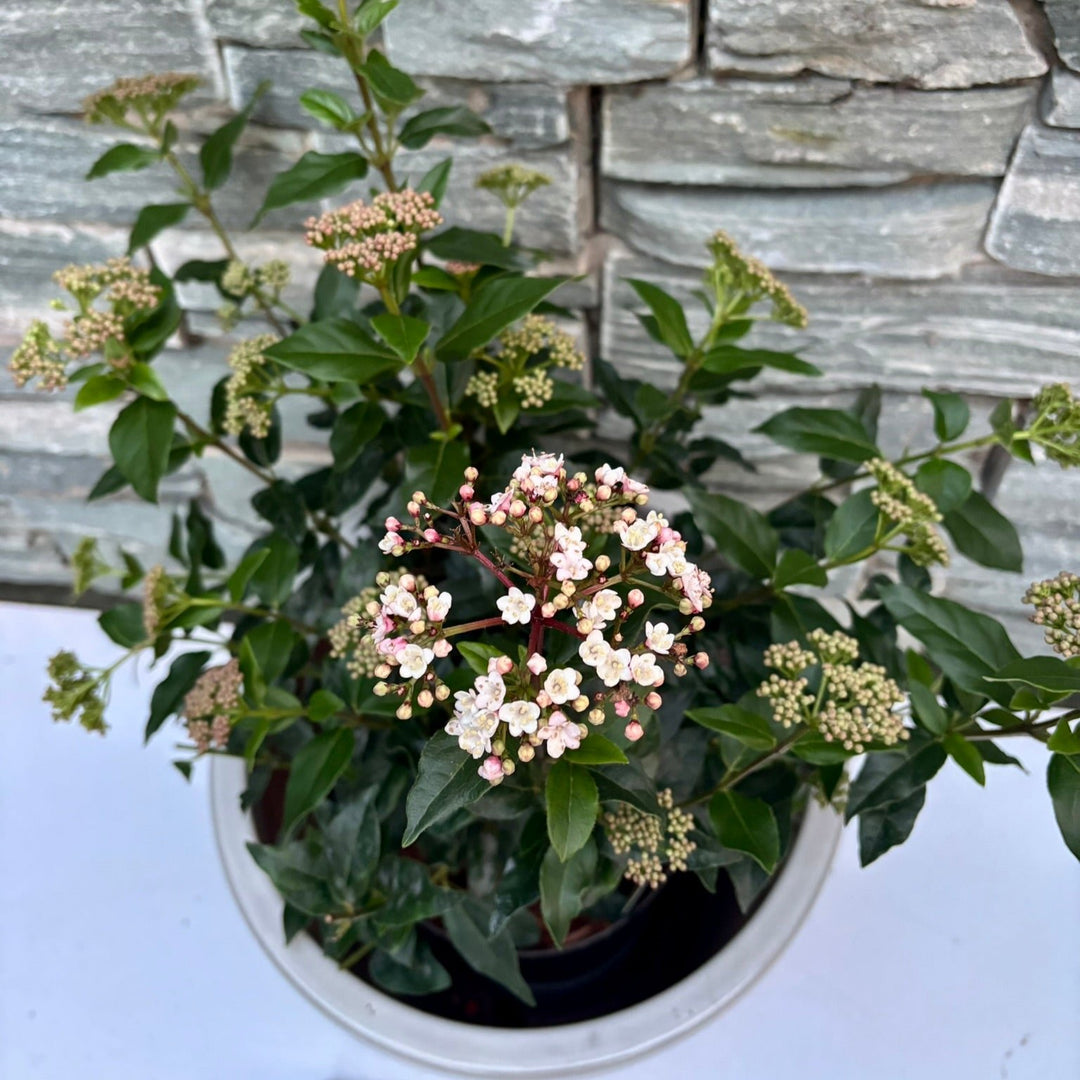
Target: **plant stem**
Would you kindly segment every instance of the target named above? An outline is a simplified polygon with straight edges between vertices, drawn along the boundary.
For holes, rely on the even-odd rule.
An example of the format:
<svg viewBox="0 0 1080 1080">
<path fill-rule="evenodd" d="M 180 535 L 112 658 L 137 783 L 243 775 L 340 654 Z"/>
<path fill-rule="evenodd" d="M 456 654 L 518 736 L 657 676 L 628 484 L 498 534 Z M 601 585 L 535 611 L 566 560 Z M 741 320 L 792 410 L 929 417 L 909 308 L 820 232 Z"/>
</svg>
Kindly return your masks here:
<svg viewBox="0 0 1080 1080">
<path fill-rule="evenodd" d="M 1037 738 L 1053 729 L 1063 720 L 1067 722 L 1080 716 L 1080 710 L 1075 710 L 1070 713 L 1037 723 L 1026 723 L 1012 727 L 999 730 L 979 730 L 969 733 L 962 729 L 957 733 L 962 735 L 969 741 L 986 741 L 995 740 L 999 738 L 1026 735 Z"/>
<path fill-rule="evenodd" d="M 503 246 L 508 248 L 512 244 L 516 212 L 516 206 L 507 206 L 502 242 Z"/>
<path fill-rule="evenodd" d="M 719 792 L 727 790 L 736 785 L 746 778 L 785 754 L 790 748 L 808 733 L 810 729 L 804 727 L 779 743 L 775 748 L 742 769 L 734 772 L 729 770 L 717 784 L 701 795 L 685 801 L 679 806 L 688 807 L 708 801 Z"/>
</svg>

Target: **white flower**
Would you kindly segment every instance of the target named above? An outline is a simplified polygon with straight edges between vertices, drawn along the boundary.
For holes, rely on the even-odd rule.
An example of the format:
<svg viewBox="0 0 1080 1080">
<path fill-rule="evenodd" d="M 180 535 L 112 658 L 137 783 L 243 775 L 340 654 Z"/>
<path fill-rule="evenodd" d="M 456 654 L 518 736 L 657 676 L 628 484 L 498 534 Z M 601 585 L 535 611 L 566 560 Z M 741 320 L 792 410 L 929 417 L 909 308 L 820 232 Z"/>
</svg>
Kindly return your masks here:
<svg viewBox="0 0 1080 1080">
<path fill-rule="evenodd" d="M 589 666 L 596 667 L 604 660 L 611 651 L 611 647 L 604 639 L 601 630 L 594 629 L 579 646 L 578 650 L 580 658 Z"/>
<path fill-rule="evenodd" d="M 507 596 L 499 598 L 496 603 L 504 621 L 512 625 L 516 623 L 526 625 L 530 622 L 531 614 L 536 603 L 536 599 L 534 595 L 524 593 L 516 586 L 510 588 Z"/>
<path fill-rule="evenodd" d="M 516 701 L 503 704 L 499 710 L 499 719 L 508 725 L 509 735 L 519 737 L 524 734 L 532 734 L 536 732 L 541 709 L 536 703 L 528 701 Z"/>
<path fill-rule="evenodd" d="M 711 586 L 711 579 L 708 573 L 695 566 L 691 566 L 680 578 L 684 596 L 690 601 L 693 612 L 700 612 L 711 603 L 712 597 Z"/>
<path fill-rule="evenodd" d="M 556 577 L 559 581 L 572 580 L 584 580 L 592 569 L 593 563 L 578 552 L 556 552 L 550 558 L 550 562 L 556 569 Z"/>
<path fill-rule="evenodd" d="M 477 707 L 483 711 L 497 711 L 505 700 L 506 688 L 503 678 L 498 672 L 492 671 L 486 676 L 478 676 L 474 684 Z"/>
<path fill-rule="evenodd" d="M 668 625 L 664 622 L 656 623 L 646 622 L 645 627 L 646 632 L 645 641 L 646 646 L 653 652 L 667 654 L 675 643 L 675 635 L 669 631 Z"/>
<path fill-rule="evenodd" d="M 509 507 L 512 500 L 512 492 L 508 491 L 503 491 L 493 495 L 490 504 L 486 508 L 490 514 L 500 510 L 506 511 Z"/>
<path fill-rule="evenodd" d="M 609 648 L 608 654 L 596 665 L 597 674 L 607 687 L 615 687 L 619 682 L 628 680 L 632 677 L 630 666 L 631 654 L 627 648 L 615 649 Z"/>
<path fill-rule="evenodd" d="M 591 598 L 595 610 L 603 620 L 609 621 L 615 618 L 622 604 L 621 600 L 617 592 L 611 589 L 602 589 Z"/>
<path fill-rule="evenodd" d="M 575 526 L 569 528 L 560 522 L 556 522 L 554 532 L 554 541 L 561 551 L 570 554 L 580 554 L 584 552 L 586 545 L 579 527 Z"/>
<path fill-rule="evenodd" d="M 578 697 L 578 687 L 581 677 L 580 673 L 571 668 L 556 668 L 549 673 L 544 683 L 544 688 L 554 704 L 564 704 Z"/>
<path fill-rule="evenodd" d="M 621 484 L 624 492 L 631 494 L 647 494 L 649 490 L 647 485 L 629 478 L 622 467 L 612 467 L 606 463 L 595 471 L 595 477 L 597 484 L 604 485 L 611 487 Z"/>
<path fill-rule="evenodd" d="M 514 471 L 513 478 L 521 482 L 531 476 L 555 476 L 563 469 L 563 455 L 556 456 L 549 453 L 542 453 L 537 455 L 523 455 L 521 465 Z"/>
<path fill-rule="evenodd" d="M 387 586 L 380 599 L 386 611 L 405 619 L 412 619 L 419 610 L 419 605 L 413 593 L 397 585 L 392 584 Z"/>
<path fill-rule="evenodd" d="M 400 535 L 388 531 L 378 544 L 379 550 L 385 554 L 390 554 L 396 546 L 402 545 L 403 541 Z"/>
<path fill-rule="evenodd" d="M 580 745 L 581 734 L 577 724 L 567 718 L 563 712 L 556 710 L 551 713 L 544 727 L 540 728 L 536 734 L 545 741 L 548 754 L 553 758 L 561 757 L 566 749 L 577 749 Z"/>
<path fill-rule="evenodd" d="M 452 603 L 452 595 L 444 591 L 428 600 L 427 605 L 427 616 L 430 621 L 435 622 L 440 622 L 444 621 L 450 610 Z"/>
<path fill-rule="evenodd" d="M 434 657 L 434 652 L 428 648 L 423 648 L 415 644 L 408 644 L 397 653 L 397 657 L 400 667 L 400 674 L 403 679 L 415 679 L 423 676 Z"/>
<path fill-rule="evenodd" d="M 475 759 L 490 753 L 492 746 L 490 738 L 486 736 L 478 729 L 470 728 L 460 732 L 458 736 L 459 747 Z"/>
<path fill-rule="evenodd" d="M 669 574 L 674 577 L 680 576 L 690 565 L 685 557 L 686 545 L 684 540 L 669 540 L 662 543 L 657 551 L 645 554 L 645 562 L 650 572 L 655 576 L 662 576 Z"/>
<path fill-rule="evenodd" d="M 664 671 L 657 665 L 656 657 L 653 653 L 649 652 L 643 654 L 632 656 L 630 662 L 631 675 L 635 683 L 641 686 L 660 686 L 664 680 Z"/>
<path fill-rule="evenodd" d="M 461 723 L 472 723 L 474 718 L 479 711 L 476 689 L 459 691 L 454 694 L 455 704 L 455 719 L 450 723 L 457 723 L 460 731 Z M 458 731 L 449 731 L 457 735 Z"/>
<path fill-rule="evenodd" d="M 629 550 L 637 551 L 644 548 L 653 542 L 659 534 L 660 527 L 656 522 L 638 518 L 628 525 L 624 522 L 620 521 L 615 524 L 615 531 L 619 534 L 622 545 Z"/>
<path fill-rule="evenodd" d="M 535 675 L 539 675 L 546 671 L 548 665 L 546 659 L 538 653 L 534 653 L 528 658 L 527 665 L 528 669 Z"/>
</svg>

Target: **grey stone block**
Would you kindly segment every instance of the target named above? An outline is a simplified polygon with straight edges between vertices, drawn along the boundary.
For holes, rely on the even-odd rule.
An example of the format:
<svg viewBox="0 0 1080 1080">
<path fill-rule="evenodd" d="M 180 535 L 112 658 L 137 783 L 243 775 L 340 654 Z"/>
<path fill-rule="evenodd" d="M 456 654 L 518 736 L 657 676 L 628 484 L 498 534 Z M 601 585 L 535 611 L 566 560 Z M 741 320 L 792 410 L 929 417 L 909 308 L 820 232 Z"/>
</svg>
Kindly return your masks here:
<svg viewBox="0 0 1080 1080">
<path fill-rule="evenodd" d="M 1014 268 L 1052 276 L 1080 276 L 1080 133 L 1033 124 L 1025 130 L 995 206 L 987 238 L 987 250 L 994 258 Z"/>
<path fill-rule="evenodd" d="M 206 0 L 206 13 L 212 33 L 217 38 L 265 47 L 296 47 L 304 45 L 299 35 L 301 29 L 316 28 L 312 21 L 299 14 L 294 3 L 263 0 Z"/>
<path fill-rule="evenodd" d="M 1055 127 L 1080 128 L 1080 74 L 1056 67 L 1045 87 L 1042 103 L 1042 118 L 1044 122 Z"/>
<path fill-rule="evenodd" d="M 454 0 L 414 0 L 399 7 L 384 24 L 389 55 L 395 64 L 414 74 L 509 82 L 530 81 L 575 84 L 627 82 L 666 76 L 686 66 L 693 58 L 694 5 L 688 0 L 548 0 L 472 0 L 466 10 Z"/>
<path fill-rule="evenodd" d="M 809 70 L 836 77 L 876 82 L 898 82 L 929 89 L 968 87 L 1042 75 L 1047 69 L 1046 62 L 1026 38 L 1020 20 L 1008 0 L 955 0 L 949 4 L 924 0 L 807 0 L 763 7 L 759 0 L 709 0 L 709 30 L 710 60 L 714 70 L 777 75 Z M 1062 7 L 1073 0 L 1060 0 Z"/>
<path fill-rule="evenodd" d="M 1080 316 L 1074 286 L 985 267 L 956 280 L 927 283 L 785 276 L 797 298 L 807 306 L 811 317 L 807 331 L 796 332 L 769 322 L 758 323 L 747 344 L 797 352 L 823 369 L 823 377 L 812 380 L 765 371 L 752 385 L 785 393 L 827 393 L 875 383 L 894 393 L 917 394 L 924 385 L 989 398 L 1029 395 L 1045 381 L 1076 381 L 1080 368 Z M 643 306 L 623 279 L 640 277 L 660 284 L 684 303 L 694 333 L 703 333 L 707 319 L 690 292 L 701 284 L 697 274 L 623 253 L 613 253 L 606 262 L 600 354 L 618 361 L 628 373 L 662 386 L 673 386 L 678 373 L 672 357 L 648 338 L 633 313 Z M 924 403 L 920 431 L 926 426 L 930 411 Z"/>
<path fill-rule="evenodd" d="M 724 229 L 765 263 L 776 270 L 839 273 L 858 273 L 897 278 L 933 278 L 952 274 L 981 258 L 980 242 L 997 187 L 992 181 L 975 180 L 877 190 L 750 192 L 608 183 L 603 188 L 602 225 L 640 251 L 675 264 L 704 266 L 707 261 L 705 242 L 715 229 Z"/>
<path fill-rule="evenodd" d="M 604 95 L 602 168 L 605 174 L 627 180 L 735 186 L 830 187 L 888 184 L 918 175 L 1003 176 L 1017 137 L 1031 115 L 1038 88 L 1034 85 L 961 91 L 924 91 L 852 85 L 842 80 L 811 77 L 792 81 L 722 80 L 647 85 L 639 88 L 607 90 Z"/>
<path fill-rule="evenodd" d="M 338 92 L 358 108 L 356 89 L 350 71 L 342 60 L 312 51 L 252 49 L 226 45 L 224 55 L 233 106 L 242 108 L 261 81 L 272 80 L 272 85 L 255 110 L 256 121 L 290 127 L 311 127 L 324 130 L 298 103 L 299 94 L 312 87 Z M 446 106 L 468 106 L 488 120 L 494 136 L 524 150 L 547 147 L 568 141 L 571 131 L 571 91 L 550 86 L 527 84 L 482 84 L 444 79 L 419 80 L 427 93 L 410 113 Z"/>
<path fill-rule="evenodd" d="M 206 77 L 208 93 L 216 92 L 220 79 L 213 44 L 200 34 L 193 4 L 186 0 L 64 0 L 12 0 L 0 7 L 0 115 L 23 111 L 76 113 L 86 95 L 112 82 L 115 78 L 169 70 L 190 71 Z"/>
<path fill-rule="evenodd" d="M 1042 0 L 1044 7 L 1052 28 L 1057 49 L 1062 61 L 1074 70 L 1080 71 L 1080 7 L 1072 0 Z"/>
</svg>

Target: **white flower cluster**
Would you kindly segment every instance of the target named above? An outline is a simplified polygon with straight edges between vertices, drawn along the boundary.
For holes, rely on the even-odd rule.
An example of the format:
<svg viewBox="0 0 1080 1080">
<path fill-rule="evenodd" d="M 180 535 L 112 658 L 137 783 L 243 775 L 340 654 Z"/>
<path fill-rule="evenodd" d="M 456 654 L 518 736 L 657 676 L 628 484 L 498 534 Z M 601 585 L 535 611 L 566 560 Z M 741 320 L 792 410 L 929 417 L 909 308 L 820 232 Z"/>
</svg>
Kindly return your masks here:
<svg viewBox="0 0 1080 1080">
<path fill-rule="evenodd" d="M 656 512 L 640 518 L 636 507 L 646 502 L 649 490 L 616 467 L 601 466 L 591 480 L 584 472 L 569 476 L 562 455 L 526 454 L 505 487 L 486 501 L 476 499 L 477 470 L 469 467 L 451 508 L 435 507 L 419 490 L 408 503 L 411 526 L 390 516 L 379 549 L 396 557 L 427 548 L 438 548 L 477 560 L 501 587 L 491 617 L 456 626 L 446 625 L 453 598 L 433 586 L 420 588 L 408 572 L 396 583 L 380 574 L 381 596 L 367 606 L 367 628 L 380 658 L 375 693 L 400 697 L 399 719 L 449 699 L 451 691 L 436 666 L 451 653 L 453 638 L 469 632 L 519 632 L 521 647 L 492 647 L 486 667 L 469 688 L 454 693 L 452 714 L 445 728 L 468 754 L 483 760 L 478 772 L 494 784 L 517 768 L 507 742 L 517 740 L 516 761 L 529 762 L 541 745 L 552 759 L 578 748 L 592 726 L 605 723 L 610 712 L 627 723 L 623 734 L 632 742 L 644 735 L 638 708 L 659 709 L 668 672 L 678 678 L 709 663 L 705 652 L 691 654 L 682 639 L 705 625 L 699 613 L 712 601 L 709 576 L 688 561 L 683 538 Z M 684 625 L 632 617 L 647 601 L 639 580 L 664 607 L 680 611 Z M 575 638 L 577 655 L 571 663 L 550 664 L 544 644 L 555 636 Z M 487 527 L 510 533 L 511 544 L 485 545 Z M 610 527 L 610 508 L 620 509 L 614 534 Z M 500 553 L 508 548 L 524 553 L 514 560 Z"/>
</svg>

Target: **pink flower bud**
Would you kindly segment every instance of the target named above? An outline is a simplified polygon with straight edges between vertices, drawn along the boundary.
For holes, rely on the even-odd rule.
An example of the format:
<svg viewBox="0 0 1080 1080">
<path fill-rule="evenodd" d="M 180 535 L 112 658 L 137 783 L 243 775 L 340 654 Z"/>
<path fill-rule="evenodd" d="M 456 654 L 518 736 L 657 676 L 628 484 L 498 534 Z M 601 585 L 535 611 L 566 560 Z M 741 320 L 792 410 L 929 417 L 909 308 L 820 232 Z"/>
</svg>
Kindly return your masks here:
<svg viewBox="0 0 1080 1080">
<path fill-rule="evenodd" d="M 497 672 L 503 676 L 507 675 L 513 670 L 514 664 L 510 657 L 506 656 L 502 656 L 497 659 L 495 667 Z"/>
<path fill-rule="evenodd" d="M 628 605 L 632 608 L 638 608 L 644 603 L 645 599 L 643 592 L 639 589 L 635 588 L 628 593 L 627 600 Z"/>
<path fill-rule="evenodd" d="M 538 506 L 532 506 L 529 511 L 529 519 L 532 523 L 537 524 L 541 523 L 543 520 L 543 512 Z"/>
<path fill-rule="evenodd" d="M 411 574 L 404 574 L 399 580 L 399 585 L 406 590 L 410 592 L 415 592 L 417 584 L 415 576 Z"/>
<path fill-rule="evenodd" d="M 430 543 L 438 543 L 440 539 L 440 535 L 436 529 L 432 528 L 429 528 L 423 531 L 423 538 Z"/>
<path fill-rule="evenodd" d="M 636 510 L 630 507 L 626 507 L 621 513 L 620 517 L 623 522 L 627 524 L 631 524 L 636 521 L 638 516 Z"/>
<path fill-rule="evenodd" d="M 505 511 L 501 510 L 496 510 L 491 516 L 491 523 L 500 527 L 506 523 L 507 515 Z"/>
<path fill-rule="evenodd" d="M 602 502 L 607 501 L 611 498 L 612 490 L 610 486 L 605 484 L 602 484 L 597 487 L 595 495 L 596 499 Z"/>
<path fill-rule="evenodd" d="M 525 503 L 519 499 L 515 499 L 510 503 L 509 512 L 511 517 L 517 519 L 522 518 L 526 513 L 528 509 Z"/>
<path fill-rule="evenodd" d="M 631 742 L 635 742 L 641 739 L 644 734 L 644 730 L 641 724 L 635 720 L 631 720 L 626 726 L 624 733 L 626 738 Z"/>
<path fill-rule="evenodd" d="M 427 501 L 425 493 L 422 491 L 418 490 L 413 492 L 412 497 L 412 501 L 422 505 Z"/>
<path fill-rule="evenodd" d="M 479 775 L 493 784 L 500 782 L 504 776 L 504 771 L 501 759 L 493 754 L 485 759 L 478 770 Z"/>
<path fill-rule="evenodd" d="M 471 483 L 475 483 L 479 475 L 478 471 L 475 467 L 469 466 L 464 470 L 464 477 L 467 482 Z"/>
<path fill-rule="evenodd" d="M 529 658 L 527 662 L 527 666 L 531 673 L 538 676 L 547 670 L 547 662 L 545 658 L 538 653 L 533 653 Z"/>
<path fill-rule="evenodd" d="M 407 505 L 407 512 L 414 518 L 420 516 L 420 507 L 418 503 L 414 501 L 410 501 Z"/>
<path fill-rule="evenodd" d="M 469 518 L 472 524 L 479 526 L 487 523 L 487 512 L 481 503 L 473 503 L 469 508 Z"/>
<path fill-rule="evenodd" d="M 614 710 L 616 715 L 621 718 L 625 718 L 630 714 L 631 706 L 629 701 L 619 700 L 614 703 Z"/>
<path fill-rule="evenodd" d="M 384 525 L 387 532 L 397 533 L 401 531 L 402 526 L 401 522 L 394 516 L 390 516 L 386 518 Z"/>
<path fill-rule="evenodd" d="M 546 708 L 551 705 L 552 701 L 548 693 L 542 689 L 537 695 L 536 701 L 540 708 Z"/>
<path fill-rule="evenodd" d="M 704 618 L 698 615 L 691 619 L 689 625 L 689 629 L 693 632 L 699 632 L 704 629 L 705 623 Z"/>
<path fill-rule="evenodd" d="M 567 481 L 567 490 L 572 493 L 578 491 L 581 485 L 580 480 L 575 476 Z"/>
<path fill-rule="evenodd" d="M 708 655 L 703 651 L 697 653 L 694 657 L 694 663 L 697 668 L 703 670 L 708 667 L 709 661 Z"/>
<path fill-rule="evenodd" d="M 554 618 L 557 609 L 555 608 L 554 604 L 550 602 L 545 602 L 541 608 L 541 614 L 543 618 L 548 619 Z"/>
<path fill-rule="evenodd" d="M 417 704 L 422 708 L 430 708 L 434 701 L 434 696 L 432 692 L 426 688 L 421 690 L 417 696 Z"/>
<path fill-rule="evenodd" d="M 475 495 L 475 491 L 471 484 L 462 484 L 459 489 L 459 496 L 466 501 L 471 501 Z"/>
<path fill-rule="evenodd" d="M 443 658 L 449 655 L 452 650 L 452 645 L 447 639 L 439 639 L 431 646 L 436 657 Z"/>
<path fill-rule="evenodd" d="M 653 691 L 645 696 L 645 703 L 650 709 L 655 710 L 660 708 L 662 704 L 662 699 L 660 694 L 654 691 Z"/>
</svg>

